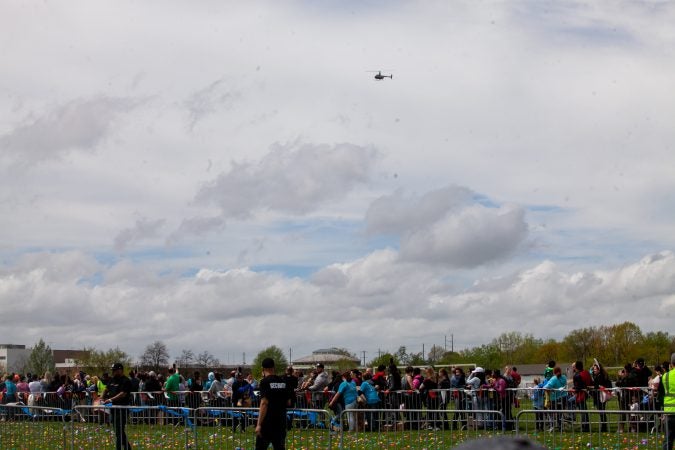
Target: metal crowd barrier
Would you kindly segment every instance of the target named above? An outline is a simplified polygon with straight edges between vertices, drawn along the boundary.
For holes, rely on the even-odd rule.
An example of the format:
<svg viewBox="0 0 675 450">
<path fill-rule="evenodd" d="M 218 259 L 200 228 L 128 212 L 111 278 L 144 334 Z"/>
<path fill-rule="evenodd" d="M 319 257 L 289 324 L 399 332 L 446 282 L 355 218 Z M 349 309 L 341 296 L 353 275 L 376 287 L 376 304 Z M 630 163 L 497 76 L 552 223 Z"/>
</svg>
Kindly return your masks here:
<svg viewBox="0 0 675 450">
<path fill-rule="evenodd" d="M 69 444 L 69 434 L 70 428 L 67 423 L 70 418 L 70 410 L 40 406 L 29 406 L 22 404 L 9 404 L 1 405 L 2 415 L 2 422 L 0 426 L 0 449 L 41 449 L 46 447 L 45 443 L 52 443 L 57 448 L 72 448 Z"/>
<path fill-rule="evenodd" d="M 446 449 L 460 444 L 468 440 L 493 437 L 503 433 L 504 414 L 493 410 L 475 410 L 461 418 L 449 418 L 447 410 L 411 409 L 402 409 L 395 411 L 388 409 L 350 409 L 343 411 L 331 420 L 331 429 L 338 434 L 338 448 L 343 449 L 417 448 L 432 449 Z"/>
<path fill-rule="evenodd" d="M 611 410 L 607 411 L 564 409 L 562 410 L 520 410 L 516 417 L 516 432 L 520 435 L 525 435 L 537 441 L 548 448 L 593 448 L 658 449 L 662 449 L 664 437 L 668 432 L 668 424 L 662 411 L 645 411 L 637 413 L 629 411 Z"/>
<path fill-rule="evenodd" d="M 401 447 L 448 448 L 470 439 L 489 437 L 504 433 L 529 436 L 550 448 L 660 448 L 666 425 L 653 400 L 653 394 L 646 388 L 614 388 L 612 397 L 604 404 L 604 409 L 592 409 L 594 392 L 590 392 L 584 409 L 574 402 L 573 391 L 543 391 L 549 395 L 562 393 L 564 401 L 554 404 L 554 408 L 537 408 L 532 394 L 542 389 L 523 388 L 510 390 L 503 398 L 492 389 L 468 390 L 435 390 L 425 394 L 414 391 L 381 392 L 380 403 L 369 408 L 363 405 L 356 410 L 332 412 L 325 407 L 335 393 L 329 392 L 310 393 L 297 392 L 295 407 L 288 410 L 287 429 L 287 448 L 396 448 Z M 111 416 L 114 409 L 126 409 L 127 435 L 134 448 L 221 448 L 226 449 L 251 448 L 255 441 L 255 425 L 258 413 L 256 396 L 251 407 L 235 407 L 228 397 L 211 397 L 202 392 L 188 393 L 172 401 L 161 393 L 134 393 L 133 405 L 126 407 L 112 407 L 98 404 L 94 395 L 58 396 L 51 392 L 33 397 L 30 405 L 18 404 L 0 405 L 0 448 L 29 450 L 46 448 L 85 449 L 115 448 L 115 437 Z M 626 399 L 631 399 L 630 408 L 623 409 Z M 351 417 L 353 431 L 348 431 Z"/>
</svg>

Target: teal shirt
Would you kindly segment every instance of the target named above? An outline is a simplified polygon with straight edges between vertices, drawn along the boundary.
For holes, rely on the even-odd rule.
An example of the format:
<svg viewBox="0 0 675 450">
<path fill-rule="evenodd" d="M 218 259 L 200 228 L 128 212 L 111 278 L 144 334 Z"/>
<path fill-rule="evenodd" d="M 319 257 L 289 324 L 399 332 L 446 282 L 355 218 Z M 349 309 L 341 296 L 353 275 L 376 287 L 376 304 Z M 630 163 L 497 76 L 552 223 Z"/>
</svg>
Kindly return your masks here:
<svg viewBox="0 0 675 450">
<path fill-rule="evenodd" d="M 356 402 L 357 396 L 357 391 L 355 383 L 351 381 L 343 381 L 340 385 L 338 389 L 338 393 L 342 396 L 346 405 L 352 404 L 352 403 Z"/>
<path fill-rule="evenodd" d="M 543 388 L 551 390 L 550 397 L 551 401 L 555 401 L 567 395 L 567 391 L 565 389 L 567 384 L 566 375 L 561 375 L 560 377 L 552 376 Z M 558 389 L 563 388 L 563 391 Z"/>
</svg>

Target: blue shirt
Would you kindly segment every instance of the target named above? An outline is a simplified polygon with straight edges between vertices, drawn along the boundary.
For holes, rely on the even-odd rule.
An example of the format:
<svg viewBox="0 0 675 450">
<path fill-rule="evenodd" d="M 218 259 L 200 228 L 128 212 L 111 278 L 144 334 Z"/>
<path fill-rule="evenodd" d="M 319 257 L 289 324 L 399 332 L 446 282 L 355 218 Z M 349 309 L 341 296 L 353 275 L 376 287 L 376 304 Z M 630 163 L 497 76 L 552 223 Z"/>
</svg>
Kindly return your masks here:
<svg viewBox="0 0 675 450">
<path fill-rule="evenodd" d="M 12 395 L 12 396 L 16 396 L 17 390 L 16 384 L 12 381 L 10 380 L 6 380 L 5 382 L 6 394 L 7 396 Z"/>
<path fill-rule="evenodd" d="M 552 390 L 550 393 L 550 397 L 551 401 L 555 401 L 567 395 L 566 386 L 567 382 L 565 374 L 560 376 L 561 377 L 554 376 L 549 379 L 544 388 Z M 558 389 L 562 388 L 562 390 Z"/>
<path fill-rule="evenodd" d="M 380 400 L 377 391 L 371 383 L 366 381 L 361 384 L 361 390 L 366 399 L 367 404 L 370 405 L 378 404 Z"/>
<path fill-rule="evenodd" d="M 351 381 L 343 381 L 340 385 L 338 389 L 338 393 L 342 396 L 346 405 L 352 404 L 352 403 L 356 402 L 357 396 L 357 392 L 355 383 Z"/>
</svg>

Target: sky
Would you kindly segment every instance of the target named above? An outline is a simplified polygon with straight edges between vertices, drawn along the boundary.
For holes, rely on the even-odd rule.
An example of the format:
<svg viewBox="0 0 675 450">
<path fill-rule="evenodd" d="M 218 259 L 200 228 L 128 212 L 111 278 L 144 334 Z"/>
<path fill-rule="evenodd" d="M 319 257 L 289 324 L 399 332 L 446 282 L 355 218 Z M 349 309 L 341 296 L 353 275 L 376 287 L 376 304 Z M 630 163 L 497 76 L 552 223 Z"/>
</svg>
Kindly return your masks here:
<svg viewBox="0 0 675 450">
<path fill-rule="evenodd" d="M 633 321 L 644 331 L 672 331 L 675 308 L 675 88 L 675 4 L 668 2 L 283 1 L 57 1 L 2 0 L 0 20 L 0 342 L 33 345 L 41 337 L 54 348 L 120 348 L 136 359 L 152 341 L 164 341 L 173 360 L 185 349 L 210 352 L 226 363 L 250 362 L 259 350 L 276 344 L 294 359 L 321 347 L 343 347 L 368 360 L 404 345 L 414 353 L 438 344 L 456 350 L 486 344 L 503 332 L 516 331 L 559 340 L 574 329 Z M 372 77 L 379 71 L 394 77 L 378 81 Z"/>
</svg>

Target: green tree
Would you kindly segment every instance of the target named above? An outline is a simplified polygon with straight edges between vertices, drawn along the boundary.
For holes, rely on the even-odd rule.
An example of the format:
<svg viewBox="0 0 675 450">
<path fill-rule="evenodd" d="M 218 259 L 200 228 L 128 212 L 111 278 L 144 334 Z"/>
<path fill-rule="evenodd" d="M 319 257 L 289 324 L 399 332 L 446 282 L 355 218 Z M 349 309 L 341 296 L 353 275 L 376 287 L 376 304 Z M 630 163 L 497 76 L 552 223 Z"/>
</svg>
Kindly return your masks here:
<svg viewBox="0 0 675 450">
<path fill-rule="evenodd" d="M 462 354 L 458 352 L 446 351 L 448 352 L 444 352 L 441 358 L 434 364 L 443 366 L 447 365 L 458 364 L 466 362 Z"/>
<path fill-rule="evenodd" d="M 288 362 L 282 350 L 277 345 L 273 345 L 264 349 L 257 354 L 252 363 L 252 372 L 255 378 L 259 379 L 262 374 L 262 360 L 269 357 L 273 359 L 278 373 L 285 369 L 288 364 Z"/>
<path fill-rule="evenodd" d="M 626 322 L 610 326 L 607 331 L 607 342 L 614 354 L 614 366 L 620 366 L 633 361 L 639 356 L 640 346 L 643 339 L 642 333 L 639 326 L 631 322 Z"/>
<path fill-rule="evenodd" d="M 648 363 L 654 365 L 659 364 L 670 357 L 670 348 L 671 340 L 667 332 L 657 331 L 659 332 L 648 332 L 642 341 L 640 352 Z"/>
<path fill-rule="evenodd" d="M 548 339 L 538 348 L 535 354 L 533 363 L 547 363 L 552 360 L 556 361 L 560 361 L 560 344 L 556 340 L 552 339 Z"/>
<path fill-rule="evenodd" d="M 357 366 L 352 358 L 345 357 L 337 360 L 331 364 L 331 368 L 342 372 L 353 369 Z"/>
<path fill-rule="evenodd" d="M 585 362 L 597 354 L 600 348 L 600 331 L 595 327 L 588 327 L 590 328 L 577 329 L 570 332 L 563 340 L 564 356 L 570 361 L 578 360 Z"/>
<path fill-rule="evenodd" d="M 523 334 L 521 342 L 514 352 L 512 364 L 530 364 L 541 363 L 538 359 L 538 350 L 543 346 L 543 341 L 534 337 L 532 334 Z"/>
<path fill-rule="evenodd" d="M 377 367 L 381 365 L 389 366 L 390 362 L 390 358 L 394 360 L 394 363 L 398 365 L 398 361 L 396 355 L 392 355 L 391 353 L 382 353 L 366 364 L 366 367 Z"/>
<path fill-rule="evenodd" d="M 32 348 L 28 361 L 28 365 L 32 373 L 43 374 L 48 371 L 53 373 L 55 370 L 55 364 L 51 347 L 45 343 L 42 337 Z"/>
<path fill-rule="evenodd" d="M 147 346 L 144 352 L 140 357 L 140 363 L 144 368 L 153 370 L 157 372 L 163 367 L 167 367 L 169 364 L 169 354 L 166 345 L 160 341 L 156 341 Z"/>
<path fill-rule="evenodd" d="M 503 333 L 492 341 L 491 345 L 498 347 L 502 356 L 501 360 L 509 364 L 515 363 L 514 356 L 517 349 L 523 344 L 523 337 L 521 333 L 517 332 L 506 332 L 508 333 Z"/>
<path fill-rule="evenodd" d="M 100 375 L 104 372 L 108 372 L 114 363 L 119 362 L 123 364 L 127 371 L 131 365 L 131 358 L 123 351 L 118 348 L 120 347 L 112 348 L 106 351 L 99 351 L 94 348 L 84 348 L 82 351 L 82 356 L 75 359 L 75 363 L 85 372 L 91 374 L 96 374 Z"/>
<path fill-rule="evenodd" d="M 502 367 L 504 363 L 501 352 L 497 344 L 493 343 L 464 350 L 460 352 L 464 360 L 468 363 L 472 363 L 485 368 L 498 368 Z"/>
</svg>

